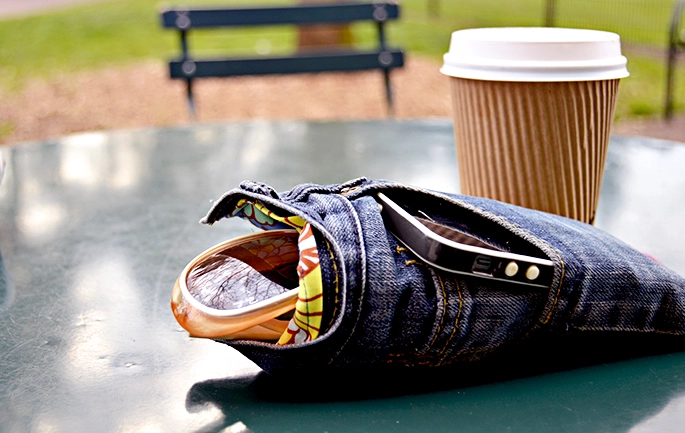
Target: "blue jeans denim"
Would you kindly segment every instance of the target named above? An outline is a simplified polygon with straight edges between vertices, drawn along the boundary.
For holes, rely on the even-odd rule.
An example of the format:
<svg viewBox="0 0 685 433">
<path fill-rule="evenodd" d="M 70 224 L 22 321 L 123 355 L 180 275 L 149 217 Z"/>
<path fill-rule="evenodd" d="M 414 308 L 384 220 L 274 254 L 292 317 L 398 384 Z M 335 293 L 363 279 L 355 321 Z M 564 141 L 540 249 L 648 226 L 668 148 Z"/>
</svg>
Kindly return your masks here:
<svg viewBox="0 0 685 433">
<path fill-rule="evenodd" d="M 436 367 L 464 361 L 476 361 L 545 333 L 563 334 L 650 333 L 672 336 L 674 342 L 683 342 L 685 333 L 685 279 L 603 231 L 584 223 L 487 199 L 429 191 L 388 181 L 360 178 L 343 184 L 329 185 L 302 184 L 282 194 L 262 183 L 247 181 L 218 200 L 202 222 L 211 224 L 228 215 L 240 198 L 257 200 L 278 213 L 299 215 L 311 224 L 315 232 L 321 263 L 327 311 L 326 322 L 319 338 L 304 344 L 285 346 L 253 341 L 222 341 L 234 347 L 268 372 L 297 368 L 412 366 Z M 373 195 L 382 192 L 398 203 L 423 211 L 435 220 L 458 229 L 503 250 L 546 258 L 554 262 L 554 278 L 550 288 L 529 287 L 445 272 L 429 266 L 404 249 L 386 229 Z"/>
</svg>

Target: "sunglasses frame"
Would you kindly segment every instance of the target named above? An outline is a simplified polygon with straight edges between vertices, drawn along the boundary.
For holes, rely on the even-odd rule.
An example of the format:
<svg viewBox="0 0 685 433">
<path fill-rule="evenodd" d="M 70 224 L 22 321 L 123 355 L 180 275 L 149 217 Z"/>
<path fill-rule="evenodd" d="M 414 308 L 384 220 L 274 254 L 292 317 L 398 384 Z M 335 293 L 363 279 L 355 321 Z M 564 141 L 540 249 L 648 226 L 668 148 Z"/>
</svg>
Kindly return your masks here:
<svg viewBox="0 0 685 433">
<path fill-rule="evenodd" d="M 188 263 L 175 282 L 171 297 L 171 307 L 174 315 L 179 324 L 193 337 L 220 339 L 243 339 L 266 340 L 278 339 L 287 326 L 289 320 L 278 320 L 277 317 L 295 309 L 295 305 L 298 298 L 299 288 L 291 289 L 284 293 L 242 308 L 227 310 L 222 310 L 206 306 L 193 297 L 187 286 L 187 277 L 195 267 L 216 254 L 249 241 L 266 237 L 289 236 L 300 236 L 296 230 L 270 230 L 244 235 L 218 244 L 201 253 Z"/>
</svg>

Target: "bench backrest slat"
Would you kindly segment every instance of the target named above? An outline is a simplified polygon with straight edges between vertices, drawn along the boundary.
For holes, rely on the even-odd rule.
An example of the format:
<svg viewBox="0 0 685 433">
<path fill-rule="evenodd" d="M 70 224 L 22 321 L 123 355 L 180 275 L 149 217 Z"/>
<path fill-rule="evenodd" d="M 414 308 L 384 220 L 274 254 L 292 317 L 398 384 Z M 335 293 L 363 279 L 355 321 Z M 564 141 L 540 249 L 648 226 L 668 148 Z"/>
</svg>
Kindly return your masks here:
<svg viewBox="0 0 685 433">
<path fill-rule="evenodd" d="M 347 53 L 342 52 L 333 54 L 317 55 L 316 53 L 289 57 L 267 58 L 245 58 L 202 60 L 188 62 L 180 60 L 170 62 L 170 77 L 175 78 L 187 78 L 188 74 L 184 70 L 184 66 L 192 66 L 194 78 L 239 76 L 244 75 L 261 75 L 307 73 L 380 69 L 379 55 L 375 52 L 359 53 L 361 52 Z M 387 57 L 386 62 L 391 68 L 402 67 L 404 62 L 402 52 L 398 50 L 391 50 L 384 53 Z"/>
<path fill-rule="evenodd" d="M 368 4 L 310 5 L 262 8 L 237 8 L 229 10 L 217 8 L 196 8 L 188 9 L 180 8 L 166 9 L 161 13 L 163 27 L 174 28 L 181 30 L 188 30 L 192 28 L 203 28 L 241 26 L 283 25 L 290 24 L 299 25 L 329 23 L 341 23 L 372 20 L 379 22 L 400 17 L 398 4 L 380 3 L 378 5 Z"/>
</svg>

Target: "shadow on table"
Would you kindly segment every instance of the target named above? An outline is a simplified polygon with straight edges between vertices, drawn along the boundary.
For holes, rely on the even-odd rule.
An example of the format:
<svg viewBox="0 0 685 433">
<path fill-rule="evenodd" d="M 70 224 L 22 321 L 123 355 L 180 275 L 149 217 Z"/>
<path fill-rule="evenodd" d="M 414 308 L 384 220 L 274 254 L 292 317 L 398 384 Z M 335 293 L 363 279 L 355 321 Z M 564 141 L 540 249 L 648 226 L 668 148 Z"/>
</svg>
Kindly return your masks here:
<svg viewBox="0 0 685 433">
<path fill-rule="evenodd" d="M 422 415 L 438 421 L 452 410 L 469 414 L 473 422 L 482 416 L 478 427 L 470 430 L 464 424 L 465 431 L 487 431 L 484 426 L 491 414 L 514 412 L 519 419 L 523 410 L 533 417 L 540 416 L 550 418 L 548 401 L 557 399 L 570 407 L 577 405 L 572 416 L 564 412 L 560 413 L 559 425 L 564 426 L 564 416 L 572 425 L 577 416 L 587 416 L 589 420 L 577 431 L 624 431 L 659 411 L 675 396 L 685 392 L 685 380 L 654 380 L 654 371 L 662 371 L 665 377 L 685 367 L 685 353 L 674 354 L 685 349 L 659 337 L 600 335 L 590 341 L 584 337 L 538 340 L 506 352 L 491 360 L 436 369 L 418 370 L 403 368 L 387 370 L 356 370 L 309 372 L 299 371 L 293 375 L 261 373 L 253 377 L 211 380 L 197 383 L 187 392 L 186 405 L 189 412 L 196 412 L 211 404 L 218 408 L 228 420 L 242 420 L 251 428 L 267 425 L 276 419 L 295 419 L 297 415 L 317 418 L 323 429 L 344 412 L 363 428 L 365 417 L 367 423 L 375 421 L 368 416 L 374 412 L 402 419 L 389 405 L 401 406 L 410 400 L 414 413 L 423 406 Z M 589 383 L 606 383 L 601 391 L 586 394 L 580 390 Z M 405 421 L 418 423 L 417 414 L 404 413 Z M 514 410 L 501 402 L 510 398 L 514 399 L 513 407 L 522 406 Z M 636 399 L 633 390 L 639 390 L 640 395 L 649 395 L 649 399 Z M 232 423 L 227 421 L 220 428 L 201 431 L 219 431 Z M 593 416 L 598 420 L 593 428 L 591 421 Z M 606 428 L 613 422 L 617 429 Z M 627 410 L 632 410 L 632 416 L 625 416 Z M 601 409 L 608 401 L 612 401 L 611 405 Z M 576 431 L 566 426 L 565 431 Z"/>
</svg>

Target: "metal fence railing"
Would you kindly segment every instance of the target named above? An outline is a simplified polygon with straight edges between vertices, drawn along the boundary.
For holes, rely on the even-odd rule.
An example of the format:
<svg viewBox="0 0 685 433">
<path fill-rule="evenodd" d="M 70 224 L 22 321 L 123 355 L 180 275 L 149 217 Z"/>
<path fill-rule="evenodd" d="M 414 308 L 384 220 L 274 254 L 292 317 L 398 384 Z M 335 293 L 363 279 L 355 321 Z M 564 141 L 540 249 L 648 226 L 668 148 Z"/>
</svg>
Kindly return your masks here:
<svg viewBox="0 0 685 433">
<path fill-rule="evenodd" d="M 668 45 L 666 69 L 666 91 L 664 105 L 664 117 L 669 121 L 672 117 L 674 107 L 673 94 L 675 90 L 675 70 L 678 65 L 679 56 L 685 51 L 685 30 L 683 30 L 683 16 L 685 12 L 685 0 L 678 0 L 674 6 L 669 28 L 668 37 Z"/>
<path fill-rule="evenodd" d="M 422 0 L 427 15 L 437 22 L 447 22 L 453 28 L 524 26 L 545 26 L 592 29 L 618 33 L 627 56 L 649 57 L 664 64 L 665 93 L 663 111 L 665 117 L 670 118 L 673 112 L 675 88 L 685 86 L 683 79 L 685 67 L 682 61 L 685 56 L 685 0 L 461 0 L 454 2 L 443 0 Z"/>
<path fill-rule="evenodd" d="M 685 11 L 685 0 L 546 0 L 544 18 L 546 26 L 589 28 L 615 32 L 620 35 L 622 44 L 653 48 L 655 53 L 666 56 L 666 82 L 663 111 L 664 117 L 669 120 L 672 116 L 674 106 L 673 95 L 675 88 L 675 71 L 678 66 L 679 58 L 685 50 L 685 30 L 683 30 L 683 15 Z"/>
<path fill-rule="evenodd" d="M 545 25 L 549 26 L 583 28 L 589 28 L 610 31 L 617 33 L 621 36 L 622 43 L 651 46 L 662 49 L 666 48 L 668 33 L 675 0 L 545 0 Z"/>
</svg>

